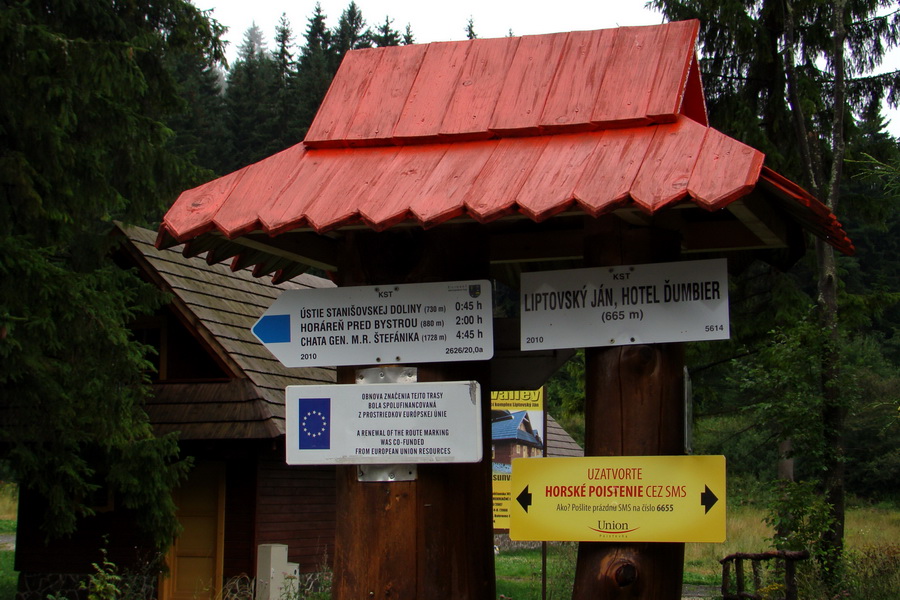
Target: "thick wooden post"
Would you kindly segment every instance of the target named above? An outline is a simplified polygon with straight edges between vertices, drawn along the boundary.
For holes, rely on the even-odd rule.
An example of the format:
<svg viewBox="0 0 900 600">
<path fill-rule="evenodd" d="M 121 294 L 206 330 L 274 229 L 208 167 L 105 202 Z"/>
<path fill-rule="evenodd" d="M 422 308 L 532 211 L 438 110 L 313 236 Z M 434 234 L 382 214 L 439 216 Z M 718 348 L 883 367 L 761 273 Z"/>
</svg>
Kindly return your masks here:
<svg viewBox="0 0 900 600">
<path fill-rule="evenodd" d="M 337 510 L 333 594 L 336 600 L 439 598 L 486 600 L 495 598 L 491 504 L 489 368 L 487 361 L 464 363 L 406 364 L 417 368 L 418 381 L 478 380 L 482 385 L 483 461 L 477 464 L 418 465 L 416 481 L 396 482 L 358 482 L 356 466 L 337 467 Z M 356 232 L 346 238 L 340 273 L 340 285 L 370 285 L 478 279 L 488 276 L 487 239 L 468 228 L 448 227 L 429 231 L 405 230 L 395 233 Z M 339 383 L 354 383 L 356 367 L 339 368 Z"/>
<path fill-rule="evenodd" d="M 653 344 L 585 349 L 585 454 L 589 456 L 676 455 L 684 453 L 683 344 Z M 584 542 L 579 545 L 573 599 L 618 599 L 676 600 L 681 598 L 684 545 L 676 543 L 608 543 Z M 587 266 L 602 266 L 672 261 L 678 258 L 678 245 L 671 235 L 647 228 L 633 229 L 614 216 L 588 223 L 589 233 L 586 239 L 585 261 Z"/>
</svg>

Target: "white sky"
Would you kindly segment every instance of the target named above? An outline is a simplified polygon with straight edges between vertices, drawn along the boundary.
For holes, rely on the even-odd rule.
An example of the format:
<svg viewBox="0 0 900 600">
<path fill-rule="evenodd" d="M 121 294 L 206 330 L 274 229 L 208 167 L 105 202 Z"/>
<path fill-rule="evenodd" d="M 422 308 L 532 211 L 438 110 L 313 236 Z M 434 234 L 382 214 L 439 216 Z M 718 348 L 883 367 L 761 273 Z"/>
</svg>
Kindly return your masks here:
<svg viewBox="0 0 900 600">
<path fill-rule="evenodd" d="M 514 36 L 568 31 L 600 29 L 628 25 L 649 25 L 663 22 L 662 15 L 643 8 L 646 0 L 554 0 L 550 2 L 538 2 L 526 0 L 452 0 L 440 3 L 422 0 L 355 0 L 369 27 L 376 28 L 387 16 L 393 19 L 393 27 L 402 33 L 409 23 L 417 43 L 463 40 L 468 20 L 472 17 L 477 35 L 483 38 L 504 37 L 512 30 Z M 229 60 L 233 58 L 247 28 L 255 22 L 262 30 L 271 50 L 273 44 L 275 28 L 282 14 L 286 14 L 296 37 L 295 42 L 301 44 L 308 19 L 313 13 L 316 0 L 192 0 L 201 9 L 215 9 L 212 16 L 230 29 L 225 37 L 230 43 L 228 49 Z M 319 0 L 329 28 L 335 26 L 351 0 Z"/>
<path fill-rule="evenodd" d="M 555 0 L 538 2 L 533 0 L 451 0 L 439 4 L 428 0 L 355 0 L 368 26 L 374 28 L 383 22 L 386 16 L 393 18 L 393 27 L 402 33 L 409 23 L 417 43 L 463 40 L 469 17 L 473 19 L 475 33 L 482 38 L 504 37 L 511 31 L 515 36 L 570 31 L 601 29 L 622 26 L 659 24 L 663 22 L 662 14 L 643 8 L 647 0 Z M 260 27 L 271 50 L 274 44 L 275 29 L 283 12 L 288 17 L 295 36 L 295 44 L 302 45 L 307 22 L 314 10 L 317 0 L 192 0 L 200 9 L 213 9 L 212 17 L 230 29 L 225 36 L 229 62 L 233 62 L 246 30 L 254 23 Z M 329 28 L 335 26 L 351 0 L 319 0 Z M 895 136 L 900 136 L 900 109 L 886 110 L 886 116 L 891 122 L 888 129 Z M 890 63 L 900 66 L 900 51 L 894 51 Z M 885 65 L 883 71 L 899 67 Z"/>
</svg>

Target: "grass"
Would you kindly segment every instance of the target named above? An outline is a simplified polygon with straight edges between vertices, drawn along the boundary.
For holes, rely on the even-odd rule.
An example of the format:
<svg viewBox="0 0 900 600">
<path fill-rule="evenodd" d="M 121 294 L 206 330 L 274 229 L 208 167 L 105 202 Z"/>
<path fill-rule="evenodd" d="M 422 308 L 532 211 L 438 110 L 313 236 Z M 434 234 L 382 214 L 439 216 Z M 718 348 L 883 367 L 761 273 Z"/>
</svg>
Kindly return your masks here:
<svg viewBox="0 0 900 600">
<path fill-rule="evenodd" d="M 727 541 L 720 544 L 689 543 L 685 545 L 684 580 L 686 584 L 719 586 L 721 574 L 720 558 L 735 552 L 759 552 L 771 549 L 768 539 L 772 533 L 764 521 L 765 511 L 755 506 L 741 505 L 729 508 L 726 520 Z M 856 506 L 847 511 L 845 539 L 848 551 L 864 557 L 875 554 L 900 564 L 900 513 L 895 506 Z M 496 560 L 496 583 L 498 598 L 509 600 L 537 600 L 541 598 L 541 550 L 539 544 L 513 544 L 504 544 Z M 570 598 L 577 555 L 577 543 L 548 543 L 547 574 L 547 598 L 553 600 Z M 14 485 L 0 483 L 0 534 L 14 532 L 17 496 Z M 14 551 L 0 551 L 0 600 L 14 600 L 18 575 L 13 569 Z M 888 573 L 870 576 L 869 579 L 883 581 L 885 585 L 895 585 L 900 573 L 900 567 Z M 871 594 L 864 598 L 887 598 L 892 596 Z M 885 562 L 869 560 L 862 564 L 880 565 Z"/>
<path fill-rule="evenodd" d="M 14 569 L 14 551 L 8 550 L 2 550 L 0 553 L 0 600 L 13 600 L 17 590 L 18 574 Z"/>
<path fill-rule="evenodd" d="M 727 540 L 722 544 L 691 543 L 685 544 L 684 584 L 719 586 L 721 582 L 721 558 L 736 552 L 762 552 L 772 549 L 768 539 L 773 533 L 764 521 L 765 510 L 752 506 L 740 506 L 729 509 L 726 520 Z M 847 512 L 845 541 L 848 551 L 860 555 L 896 555 L 896 561 L 900 563 L 900 549 L 897 542 L 900 538 L 900 512 L 894 507 L 854 507 Z M 539 600 L 541 596 L 541 551 L 538 547 L 502 549 L 496 560 L 497 594 L 510 600 Z M 570 598 L 578 545 L 550 543 L 548 553 L 548 599 Z M 880 578 L 899 577 L 900 568 Z M 862 597 L 881 598 L 892 597 L 872 595 Z"/>
<path fill-rule="evenodd" d="M 6 482 L 0 482 L 0 520 L 9 521 L 14 521 L 17 517 L 18 495 L 18 489 L 15 484 Z"/>
<path fill-rule="evenodd" d="M 16 525 L 18 498 L 18 489 L 15 484 L 0 482 L 0 534 L 16 533 Z M 18 574 L 14 569 L 15 552 L 11 550 L 0 550 L 0 600 L 13 600 L 17 590 Z"/>
<path fill-rule="evenodd" d="M 498 598 L 508 598 L 518 600 L 540 599 L 541 595 L 541 549 L 539 544 L 534 547 L 514 547 L 502 550 L 495 560 L 496 584 Z M 572 575 L 577 554 L 577 543 L 547 543 L 547 598 L 554 599 L 571 598 L 572 584 Z"/>
</svg>

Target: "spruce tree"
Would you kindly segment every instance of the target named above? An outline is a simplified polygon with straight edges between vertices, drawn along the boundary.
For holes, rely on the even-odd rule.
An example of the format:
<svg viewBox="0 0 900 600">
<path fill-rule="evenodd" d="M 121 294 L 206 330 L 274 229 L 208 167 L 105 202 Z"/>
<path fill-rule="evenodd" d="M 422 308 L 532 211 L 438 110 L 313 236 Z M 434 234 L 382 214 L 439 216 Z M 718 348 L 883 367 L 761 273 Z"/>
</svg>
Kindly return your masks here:
<svg viewBox="0 0 900 600">
<path fill-rule="evenodd" d="M 178 94 L 182 101 L 181 110 L 169 117 L 166 122 L 175 134 L 168 145 L 172 151 L 190 158 L 194 164 L 210 171 L 209 177 L 224 175 L 230 163 L 225 159 L 233 155 L 230 135 L 227 127 L 224 85 L 225 75 L 218 64 L 209 65 L 200 57 L 191 53 L 177 53 L 168 58 L 169 67 L 178 85 Z"/>
<path fill-rule="evenodd" d="M 842 199 L 848 188 L 845 157 L 850 149 L 866 140 L 857 136 L 856 121 L 866 112 L 876 111 L 884 97 L 896 97 L 900 74 L 871 75 L 900 34 L 900 19 L 893 0 L 746 0 L 724 3 L 713 0 L 654 0 L 650 3 L 671 20 L 700 18 L 704 77 L 709 97 L 710 119 L 714 126 L 766 152 L 769 165 L 805 185 L 846 224 L 861 216 L 847 214 Z M 816 238 L 814 276 L 811 297 L 816 303 L 820 330 L 826 340 L 817 346 L 818 403 L 817 418 L 794 421 L 798 429 L 817 422 L 821 433 L 818 449 L 821 491 L 831 510 L 832 524 L 822 535 L 822 557 L 828 574 L 835 574 L 843 547 L 845 492 L 845 434 L 849 395 L 842 397 L 841 381 L 845 381 L 839 348 L 846 345 L 847 320 L 841 321 L 840 275 L 833 247 Z"/>
<path fill-rule="evenodd" d="M 465 27 L 466 38 L 469 40 L 477 39 L 479 37 L 475 31 L 473 18 L 470 16 L 467 22 L 466 29 Z"/>
<path fill-rule="evenodd" d="M 332 42 L 332 35 L 325 22 L 326 16 L 322 11 L 321 6 L 317 3 L 312 15 L 308 19 L 303 45 L 298 63 L 297 82 L 299 101 L 297 108 L 299 122 L 307 129 L 311 123 L 326 93 L 335 72 L 332 68 L 333 61 L 329 58 Z"/>
<path fill-rule="evenodd" d="M 48 537 L 70 534 L 78 528 L 79 518 L 92 512 L 87 500 L 98 488 L 111 490 L 120 506 L 134 510 L 140 525 L 164 549 L 178 529 L 170 492 L 184 474 L 187 464 L 178 460 L 177 440 L 154 438 L 143 405 L 146 393 L 147 350 L 132 339 L 127 325 L 137 315 L 153 310 L 161 299 L 135 273 L 118 268 L 110 257 L 115 219 L 148 225 L 185 188 L 199 183 L 197 169 L 172 151 L 166 120 L 181 108 L 176 83 L 165 63 L 168 55 L 196 52 L 207 65 L 222 59 L 221 28 L 187 0 L 138 1 L 127 4 L 65 0 L 22 1 L 0 3 L 0 234 L 0 446 L 0 460 L 23 488 L 39 496 L 47 507 L 43 525 Z"/>
<path fill-rule="evenodd" d="M 400 46 L 402 39 L 401 34 L 392 27 L 393 20 L 386 16 L 384 22 L 378 26 L 371 36 L 372 43 L 377 47 L 392 46 Z"/>
<path fill-rule="evenodd" d="M 276 29 L 275 48 L 273 57 L 275 72 L 272 82 L 273 86 L 271 93 L 274 103 L 270 130 L 272 139 L 268 149 L 268 154 L 273 154 L 301 141 L 306 127 L 301 121 L 297 111 L 300 103 L 298 65 L 294 55 L 294 37 L 288 18 L 283 14 Z"/>
<path fill-rule="evenodd" d="M 246 32 L 236 60 L 228 75 L 226 100 L 228 115 L 228 125 L 234 150 L 228 170 L 232 171 L 260 160 L 271 154 L 276 102 L 272 92 L 276 87 L 276 65 L 267 49 L 264 37 L 259 27 L 254 23 Z"/>
<path fill-rule="evenodd" d="M 408 23 L 405 28 L 402 40 L 402 45 L 408 45 L 416 43 L 414 35 L 410 24 Z"/>
<path fill-rule="evenodd" d="M 336 72 L 346 52 L 350 50 L 371 47 L 372 43 L 372 32 L 367 29 L 365 19 L 355 1 L 351 1 L 347 8 L 343 11 L 337 25 L 333 30 L 330 56 L 334 72 Z"/>
</svg>

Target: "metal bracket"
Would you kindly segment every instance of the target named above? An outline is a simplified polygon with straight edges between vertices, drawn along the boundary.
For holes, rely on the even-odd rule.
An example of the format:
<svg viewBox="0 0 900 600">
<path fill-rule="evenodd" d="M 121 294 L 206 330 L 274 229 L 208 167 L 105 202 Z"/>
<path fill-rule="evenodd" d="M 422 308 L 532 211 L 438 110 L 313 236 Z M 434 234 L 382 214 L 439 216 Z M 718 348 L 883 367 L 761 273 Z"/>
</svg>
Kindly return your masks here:
<svg viewBox="0 0 900 600">
<path fill-rule="evenodd" d="M 366 464 L 357 466 L 358 482 L 389 482 L 412 481 L 417 480 L 417 464 L 397 464 L 377 465 Z M 360 369 L 356 370 L 356 384 L 391 383 L 412 383 L 417 381 L 417 371 L 415 367 L 388 366 Z"/>
<path fill-rule="evenodd" d="M 394 465 L 358 465 L 358 482 L 388 482 L 413 481 L 417 479 L 417 464 L 396 464 Z"/>
</svg>

